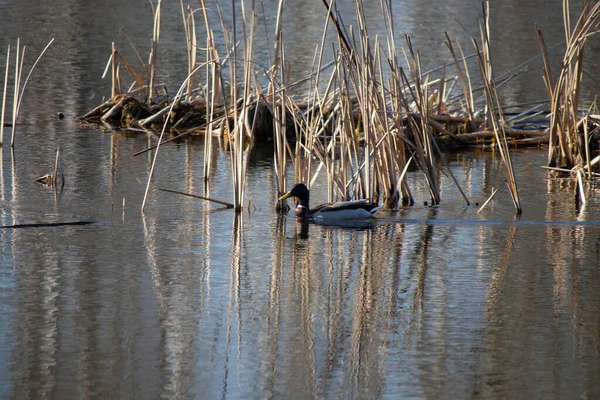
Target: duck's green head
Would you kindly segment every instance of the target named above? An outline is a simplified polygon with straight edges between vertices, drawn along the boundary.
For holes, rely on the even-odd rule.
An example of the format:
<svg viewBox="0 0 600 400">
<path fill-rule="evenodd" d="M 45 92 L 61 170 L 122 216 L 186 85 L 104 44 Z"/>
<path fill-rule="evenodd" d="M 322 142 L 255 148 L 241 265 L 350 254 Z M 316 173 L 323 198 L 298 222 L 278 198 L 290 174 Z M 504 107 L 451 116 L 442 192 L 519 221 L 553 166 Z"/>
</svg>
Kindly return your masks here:
<svg viewBox="0 0 600 400">
<path fill-rule="evenodd" d="M 296 197 L 301 200 L 301 204 L 307 207 L 309 199 L 309 192 L 307 188 L 304 183 L 300 183 L 293 186 L 290 191 L 281 196 L 279 200 L 283 200 L 292 197 Z"/>
</svg>

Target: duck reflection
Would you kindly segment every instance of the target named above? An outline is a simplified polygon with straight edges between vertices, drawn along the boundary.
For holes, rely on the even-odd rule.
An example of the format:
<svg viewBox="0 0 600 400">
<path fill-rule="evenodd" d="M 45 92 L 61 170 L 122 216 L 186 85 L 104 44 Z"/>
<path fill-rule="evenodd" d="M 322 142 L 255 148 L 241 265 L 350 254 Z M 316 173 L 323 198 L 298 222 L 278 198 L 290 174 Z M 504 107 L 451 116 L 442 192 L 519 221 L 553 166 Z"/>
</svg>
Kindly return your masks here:
<svg viewBox="0 0 600 400">
<path fill-rule="evenodd" d="M 375 230 L 377 226 L 376 222 L 372 220 L 358 220 L 336 221 L 310 221 L 303 219 L 297 219 L 295 226 L 295 238 L 308 239 L 310 227 L 311 224 L 318 225 L 328 230 L 347 230 L 352 231 Z"/>
<path fill-rule="evenodd" d="M 309 235 L 309 222 L 306 220 L 298 220 L 296 224 L 295 223 L 296 236 L 300 238 L 301 239 L 308 239 Z"/>
</svg>

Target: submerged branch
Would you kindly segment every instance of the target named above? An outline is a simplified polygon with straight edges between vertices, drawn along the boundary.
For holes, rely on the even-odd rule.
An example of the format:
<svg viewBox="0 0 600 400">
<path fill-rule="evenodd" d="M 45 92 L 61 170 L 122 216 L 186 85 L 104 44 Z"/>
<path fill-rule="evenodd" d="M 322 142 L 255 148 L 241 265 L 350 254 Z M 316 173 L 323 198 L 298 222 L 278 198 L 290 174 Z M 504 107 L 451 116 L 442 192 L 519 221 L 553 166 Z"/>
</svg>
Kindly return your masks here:
<svg viewBox="0 0 600 400">
<path fill-rule="evenodd" d="M 168 189 L 160 188 L 158 189 L 165 192 L 166 192 L 178 194 L 199 199 L 217 203 L 225 206 L 228 208 L 234 208 L 234 205 L 230 203 L 218 200 L 205 197 L 188 193 Z"/>
</svg>

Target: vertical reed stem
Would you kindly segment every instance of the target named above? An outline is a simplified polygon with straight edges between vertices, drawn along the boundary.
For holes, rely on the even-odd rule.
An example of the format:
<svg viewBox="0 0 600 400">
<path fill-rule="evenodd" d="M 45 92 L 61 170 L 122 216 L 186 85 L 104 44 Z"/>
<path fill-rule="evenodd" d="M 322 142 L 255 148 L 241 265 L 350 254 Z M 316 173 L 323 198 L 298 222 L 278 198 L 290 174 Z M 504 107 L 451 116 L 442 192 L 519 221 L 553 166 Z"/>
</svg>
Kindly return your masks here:
<svg viewBox="0 0 600 400">
<path fill-rule="evenodd" d="M 55 166 L 54 174 L 52 179 L 54 187 L 55 186 L 57 185 L 57 181 L 60 156 L 60 149 L 57 149 L 56 153 Z"/>
<path fill-rule="evenodd" d="M 0 146 L 4 145 L 3 144 L 4 129 L 5 113 L 7 90 L 10 62 L 10 52 L 11 48 L 9 44 L 8 46 L 6 64 L 5 75 L 3 95 L 2 104 L 2 108 L 0 118 Z"/>
<path fill-rule="evenodd" d="M 117 52 L 115 42 L 112 42 L 112 46 L 111 69 L 111 76 L 112 80 L 111 91 L 111 98 L 115 99 L 114 98 L 118 92 L 117 87 L 117 79 L 118 81 L 117 72 Z"/>
<path fill-rule="evenodd" d="M 154 89 L 156 78 L 157 68 L 156 70 L 157 56 L 158 46 L 160 35 L 161 2 L 161 0 L 158 1 L 154 17 L 153 37 L 151 44 L 151 54 L 150 59 L 151 67 L 149 87 L 148 103 L 150 104 L 154 99 L 155 94 Z"/>
<path fill-rule="evenodd" d="M 21 58 L 20 49 L 20 38 L 18 38 L 17 41 L 15 72 L 14 88 L 13 103 L 12 128 L 11 139 L 11 147 L 14 147 L 14 139 L 15 135 L 18 112 L 19 92 L 21 72 L 22 70 L 22 58 L 24 58 L 25 48 L 23 50 L 23 55 Z"/>
</svg>

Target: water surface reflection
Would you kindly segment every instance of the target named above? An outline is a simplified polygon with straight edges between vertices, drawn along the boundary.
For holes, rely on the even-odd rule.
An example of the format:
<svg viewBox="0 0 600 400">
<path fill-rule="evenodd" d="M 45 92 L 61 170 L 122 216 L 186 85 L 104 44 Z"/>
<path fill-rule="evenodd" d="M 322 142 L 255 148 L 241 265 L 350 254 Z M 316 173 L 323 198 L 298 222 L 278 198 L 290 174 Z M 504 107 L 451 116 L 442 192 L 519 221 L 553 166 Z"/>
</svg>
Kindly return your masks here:
<svg viewBox="0 0 600 400">
<path fill-rule="evenodd" d="M 515 150 L 513 159 L 523 202 L 524 216 L 515 220 L 509 195 L 501 192 L 482 213 L 464 203 L 450 179 L 440 173 L 443 203 L 435 208 L 421 206 L 429 198 L 419 172 L 407 176 L 418 206 L 383 213 L 368 225 L 347 227 L 297 223 L 293 215 L 279 216 L 273 210 L 277 194 L 271 158 L 257 160 L 247 171 L 249 210 L 237 216 L 212 204 L 159 191 L 158 187 L 202 194 L 203 140 L 166 145 L 161 152 L 146 214 L 139 213 L 152 155 L 131 156 L 155 143 L 152 137 L 83 127 L 72 118 L 95 106 L 109 90 L 99 76 L 121 23 L 133 38 L 148 44 L 151 24 L 146 2 L 100 2 L 92 8 L 71 2 L 0 1 L 5 16 L 0 46 L 19 36 L 34 49 L 56 33 L 56 48 L 30 85 L 22 116 L 30 125 L 21 126 L 14 155 L 5 147 L 0 158 L 0 225 L 94 219 L 95 225 L 0 230 L 0 398 L 345 398 L 546 398 L 599 397 L 600 301 L 600 233 L 597 188 L 589 187 L 590 201 L 584 208 L 574 200 L 573 189 L 566 181 L 550 179 L 541 168 L 547 155 L 539 150 Z M 411 34 L 422 51 L 424 63 L 439 65 L 433 19 L 445 30 L 453 22 L 432 14 L 452 11 L 473 21 L 481 4 L 474 3 L 397 2 L 398 32 Z M 561 26 L 560 4 L 539 9 L 528 5 L 516 20 L 507 12 L 519 2 L 492 3 L 492 32 L 499 32 L 495 51 L 520 57 L 497 57 L 501 73 L 537 50 L 537 42 L 510 36 L 523 27 L 522 21 L 540 17 L 542 27 Z M 470 200 L 481 204 L 504 178 L 499 158 L 490 153 L 466 152 L 448 156 L 448 164 Z M 166 2 L 163 64 L 168 84 L 184 74 L 186 64 L 180 27 L 179 4 Z M 216 142 L 207 197 L 230 200 L 229 156 Z M 292 72 L 304 77 L 312 56 L 313 34 L 320 38 L 320 28 L 298 29 L 301 39 L 287 42 L 299 59 Z M 56 148 L 62 153 L 66 184 L 60 195 L 34 180 L 53 169 Z M 505 94 L 516 103 L 544 96 L 543 82 L 524 79 Z M 325 188 L 317 181 L 313 201 L 324 202 Z M 53 121 L 57 111 L 65 111 L 66 120 Z M 286 15 L 296 27 L 304 20 Z M 379 13 L 369 9 L 369 19 Z"/>
<path fill-rule="evenodd" d="M 145 397 L 294 397 L 358 398 L 383 397 L 511 397 L 525 393 L 532 396 L 567 397 L 573 393 L 598 393 L 597 379 L 600 299 L 597 293 L 600 227 L 594 223 L 578 222 L 554 196 L 570 197 L 569 192 L 548 193 L 546 215 L 572 216 L 571 222 L 544 223 L 534 210 L 523 220 L 478 221 L 475 208 L 415 207 L 383 214 L 366 225 L 348 227 L 297 223 L 293 216 L 277 216 L 270 209 L 276 198 L 260 200 L 251 192 L 259 210 L 234 217 L 230 211 L 216 211 L 211 204 L 164 196 L 146 215 L 103 209 L 96 225 L 2 231 L 2 341 L 2 397 L 16 398 L 33 397 Z M 114 171 L 114 192 L 131 177 L 125 168 Z M 59 209 L 78 196 L 67 188 L 63 199 L 54 205 Z M 497 214 L 510 209 L 509 196 L 491 209 Z M 531 177 L 532 194 L 547 184 Z M 37 198 L 39 204 L 56 202 L 55 198 Z M 473 193 L 480 183 L 467 185 Z M 587 211 L 596 214 L 592 203 Z"/>
</svg>

